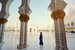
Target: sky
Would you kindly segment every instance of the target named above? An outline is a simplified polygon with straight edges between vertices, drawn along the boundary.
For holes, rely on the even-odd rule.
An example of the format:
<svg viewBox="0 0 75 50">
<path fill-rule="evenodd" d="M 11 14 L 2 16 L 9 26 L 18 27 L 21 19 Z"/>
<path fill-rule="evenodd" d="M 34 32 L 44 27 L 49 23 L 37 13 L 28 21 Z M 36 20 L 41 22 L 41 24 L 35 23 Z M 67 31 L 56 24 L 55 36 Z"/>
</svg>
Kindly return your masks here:
<svg viewBox="0 0 75 50">
<path fill-rule="evenodd" d="M 29 15 L 30 19 L 29 22 L 28 22 L 30 25 L 41 25 L 41 26 L 48 26 L 48 25 L 53 25 L 53 22 L 51 16 L 50 16 L 51 13 L 49 12 L 48 7 L 49 4 L 50 4 L 51 0 L 32 0 L 30 1 L 30 8 L 32 10 L 32 13 Z M 9 10 L 10 15 L 8 19 L 8 23 L 6 24 L 6 26 L 14 26 L 15 24 L 17 25 L 18 24 L 19 27 L 20 23 L 19 19 L 16 19 L 19 18 L 19 14 L 18 11 L 19 10 L 18 7 L 20 7 L 21 4 L 21 0 L 15 0 L 11 4 Z M 75 0 L 65 0 L 66 3 L 67 3 L 67 5 L 65 9 L 65 11 L 68 16 L 69 11 L 70 7 L 72 7 L 73 5 L 75 5 Z M 0 4 L 0 9 L 1 9 L 1 4 Z M 18 20 L 18 21 L 17 20 Z M 18 23 L 17 22 L 18 22 Z"/>
</svg>

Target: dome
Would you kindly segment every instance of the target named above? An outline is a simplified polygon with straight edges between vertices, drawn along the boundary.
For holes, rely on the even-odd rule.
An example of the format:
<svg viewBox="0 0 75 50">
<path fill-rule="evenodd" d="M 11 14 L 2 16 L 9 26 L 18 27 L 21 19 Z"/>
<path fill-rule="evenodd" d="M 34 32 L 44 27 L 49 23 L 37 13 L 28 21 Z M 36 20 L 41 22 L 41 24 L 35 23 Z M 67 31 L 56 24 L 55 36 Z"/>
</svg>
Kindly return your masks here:
<svg viewBox="0 0 75 50">
<path fill-rule="evenodd" d="M 74 5 L 70 8 L 69 13 L 69 14 L 74 13 L 75 13 L 75 5 Z"/>
<path fill-rule="evenodd" d="M 64 21 L 66 22 L 64 23 L 69 23 L 73 21 L 75 21 L 75 5 L 74 5 L 70 8 L 69 13 L 65 18 Z"/>
</svg>

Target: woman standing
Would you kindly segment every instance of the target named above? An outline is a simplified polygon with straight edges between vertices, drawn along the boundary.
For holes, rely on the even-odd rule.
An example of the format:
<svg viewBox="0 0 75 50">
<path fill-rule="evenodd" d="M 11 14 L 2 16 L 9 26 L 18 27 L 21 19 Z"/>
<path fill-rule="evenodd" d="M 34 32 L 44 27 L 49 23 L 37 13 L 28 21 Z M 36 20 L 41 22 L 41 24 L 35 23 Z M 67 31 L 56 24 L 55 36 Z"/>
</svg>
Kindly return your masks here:
<svg viewBox="0 0 75 50">
<path fill-rule="evenodd" d="M 40 40 L 39 45 L 43 45 L 43 36 L 41 31 L 40 33 L 39 40 L 39 42 Z"/>
</svg>

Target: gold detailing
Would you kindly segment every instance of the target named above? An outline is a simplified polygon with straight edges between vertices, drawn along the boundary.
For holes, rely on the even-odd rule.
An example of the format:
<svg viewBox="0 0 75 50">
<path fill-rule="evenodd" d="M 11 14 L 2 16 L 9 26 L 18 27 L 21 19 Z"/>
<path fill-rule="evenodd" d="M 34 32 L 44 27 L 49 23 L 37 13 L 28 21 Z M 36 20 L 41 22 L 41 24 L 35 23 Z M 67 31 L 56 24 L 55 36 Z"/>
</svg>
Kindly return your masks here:
<svg viewBox="0 0 75 50">
<path fill-rule="evenodd" d="M 29 18 L 30 19 L 28 15 L 21 14 L 19 18 L 20 20 L 21 21 L 28 22 Z"/>
<path fill-rule="evenodd" d="M 57 11 L 53 11 L 53 13 L 51 15 L 52 18 L 56 20 L 60 18 L 61 19 L 63 19 L 65 15 L 65 12 L 62 10 L 55 10 Z"/>
<path fill-rule="evenodd" d="M 8 20 L 4 18 L 0 18 L 0 24 L 5 24 Z"/>
</svg>

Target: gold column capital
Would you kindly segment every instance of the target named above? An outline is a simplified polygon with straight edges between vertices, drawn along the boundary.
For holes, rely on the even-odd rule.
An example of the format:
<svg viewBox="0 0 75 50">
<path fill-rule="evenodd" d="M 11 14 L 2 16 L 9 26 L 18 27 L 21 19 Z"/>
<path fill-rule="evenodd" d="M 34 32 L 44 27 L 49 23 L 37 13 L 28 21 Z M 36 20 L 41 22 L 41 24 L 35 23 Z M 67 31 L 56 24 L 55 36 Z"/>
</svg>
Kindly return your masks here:
<svg viewBox="0 0 75 50">
<path fill-rule="evenodd" d="M 4 23 L 8 22 L 8 20 L 4 18 L 0 18 L 0 24 L 6 24 Z"/>
<path fill-rule="evenodd" d="M 51 15 L 51 17 L 55 20 L 59 19 L 63 19 L 65 15 L 65 12 L 62 10 L 55 10 L 57 11 L 53 11 Z"/>
<path fill-rule="evenodd" d="M 21 14 L 19 18 L 20 20 L 21 21 L 28 22 L 29 18 L 30 19 L 28 15 Z"/>
</svg>

